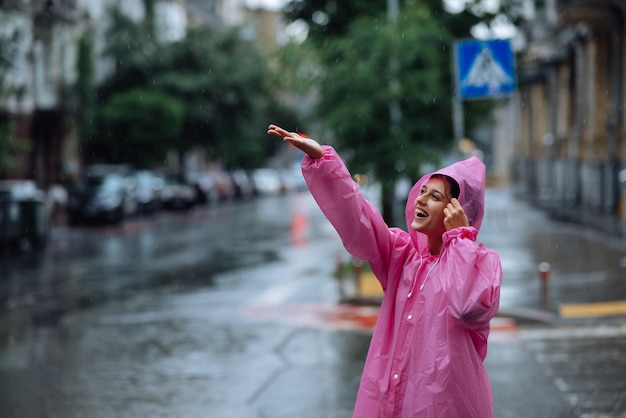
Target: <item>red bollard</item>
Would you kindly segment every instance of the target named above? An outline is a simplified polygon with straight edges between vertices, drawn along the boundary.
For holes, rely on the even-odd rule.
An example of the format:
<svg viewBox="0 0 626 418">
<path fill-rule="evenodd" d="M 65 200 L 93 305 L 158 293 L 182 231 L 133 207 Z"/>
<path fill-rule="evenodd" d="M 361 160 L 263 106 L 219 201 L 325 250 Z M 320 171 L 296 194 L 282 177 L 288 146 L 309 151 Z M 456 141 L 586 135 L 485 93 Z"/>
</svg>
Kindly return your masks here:
<svg viewBox="0 0 626 418">
<path fill-rule="evenodd" d="M 541 308 L 545 310 L 549 310 L 548 295 L 548 285 L 550 273 L 550 264 L 546 262 L 541 262 L 538 267 L 539 277 L 541 284 Z"/>
<path fill-rule="evenodd" d="M 356 291 L 356 294 L 360 296 L 362 291 L 361 281 L 361 277 L 363 268 L 363 263 L 362 261 L 355 258 L 354 259 L 353 257 L 352 264 L 354 275 Z"/>
<path fill-rule="evenodd" d="M 337 255 L 336 259 L 335 272 L 335 276 L 338 282 L 340 295 L 341 300 L 344 300 L 346 292 L 345 293 L 344 274 L 344 263 L 343 258 L 339 255 Z"/>
</svg>

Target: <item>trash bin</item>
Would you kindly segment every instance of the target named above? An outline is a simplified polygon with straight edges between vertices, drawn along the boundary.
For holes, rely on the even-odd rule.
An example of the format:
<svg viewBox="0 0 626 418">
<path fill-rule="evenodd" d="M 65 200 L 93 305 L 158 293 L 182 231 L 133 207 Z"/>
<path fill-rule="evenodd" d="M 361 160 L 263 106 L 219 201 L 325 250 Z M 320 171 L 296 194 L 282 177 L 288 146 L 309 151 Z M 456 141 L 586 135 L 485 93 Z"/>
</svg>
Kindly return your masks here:
<svg viewBox="0 0 626 418">
<path fill-rule="evenodd" d="M 8 211 L 9 207 L 9 200 L 5 193 L 0 193 L 0 245 L 4 246 L 7 242 L 9 221 L 9 215 Z"/>
<path fill-rule="evenodd" d="M 45 243 L 47 239 L 49 226 L 48 219 L 45 208 L 44 199 L 40 196 L 33 196 L 19 200 L 20 222 L 20 234 L 21 238 L 27 240 L 33 247 L 42 247 Z"/>
<path fill-rule="evenodd" d="M 11 193 L 6 190 L 0 190 L 0 250 L 13 249 L 19 243 L 20 235 L 20 219 L 19 207 L 17 203 L 13 198 Z"/>
<path fill-rule="evenodd" d="M 32 247 L 41 248 L 47 240 L 49 229 L 49 222 L 45 205 L 44 192 L 38 189 L 32 180 L 5 180 L 0 182 L 0 244 L 6 249 L 18 249 L 23 241 L 27 241 Z"/>
</svg>

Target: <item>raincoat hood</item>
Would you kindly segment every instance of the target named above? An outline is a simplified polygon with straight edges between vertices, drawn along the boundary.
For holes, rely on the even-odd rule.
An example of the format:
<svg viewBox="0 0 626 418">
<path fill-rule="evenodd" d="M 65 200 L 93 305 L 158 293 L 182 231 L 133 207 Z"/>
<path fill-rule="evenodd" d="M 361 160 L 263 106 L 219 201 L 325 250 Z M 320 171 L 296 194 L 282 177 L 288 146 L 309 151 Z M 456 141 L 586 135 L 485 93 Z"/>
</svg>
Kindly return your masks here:
<svg viewBox="0 0 626 418">
<path fill-rule="evenodd" d="M 406 218 L 408 230 L 415 245 L 420 249 L 427 248 L 427 239 L 426 235 L 411 229 L 411 225 L 413 221 L 415 208 L 414 203 L 419 194 L 422 187 L 434 174 L 439 174 L 448 176 L 452 178 L 458 183 L 460 191 L 458 199 L 466 214 L 470 225 L 478 230 L 480 229 L 484 213 L 484 198 L 486 183 L 486 168 L 483 162 L 474 156 L 465 160 L 459 161 L 437 171 L 424 175 L 410 190 L 406 206 Z"/>
</svg>

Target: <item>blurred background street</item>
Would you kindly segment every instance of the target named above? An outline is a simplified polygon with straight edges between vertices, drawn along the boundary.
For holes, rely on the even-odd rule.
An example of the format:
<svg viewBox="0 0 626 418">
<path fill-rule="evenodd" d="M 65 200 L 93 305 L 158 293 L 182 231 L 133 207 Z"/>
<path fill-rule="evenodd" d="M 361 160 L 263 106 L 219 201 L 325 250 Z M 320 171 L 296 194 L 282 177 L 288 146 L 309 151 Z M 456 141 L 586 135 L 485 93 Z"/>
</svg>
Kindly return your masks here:
<svg viewBox="0 0 626 418">
<path fill-rule="evenodd" d="M 283 417 L 349 417 L 377 311 L 377 306 L 341 304 L 340 285 L 334 275 L 336 259 L 347 257 L 334 231 L 306 192 L 294 192 L 179 212 L 163 212 L 151 218 L 136 217 L 120 225 L 105 227 L 54 227 L 48 247 L 2 259 L 0 290 L 0 405 L 2 417 Z M 500 316 L 495 319 L 486 363 L 493 383 L 495 417 L 626 417 L 626 389 L 623 377 L 626 367 L 626 325 L 624 315 L 563 317 L 558 313 L 563 305 L 613 301 L 623 293 L 626 250 L 623 243 L 596 231 L 547 219 L 543 213 L 513 198 L 509 189 L 489 189 L 487 196 L 487 213 L 479 239 L 501 253 L 504 273 Z M 549 305 L 544 310 L 538 264 L 550 262 Z"/>
</svg>

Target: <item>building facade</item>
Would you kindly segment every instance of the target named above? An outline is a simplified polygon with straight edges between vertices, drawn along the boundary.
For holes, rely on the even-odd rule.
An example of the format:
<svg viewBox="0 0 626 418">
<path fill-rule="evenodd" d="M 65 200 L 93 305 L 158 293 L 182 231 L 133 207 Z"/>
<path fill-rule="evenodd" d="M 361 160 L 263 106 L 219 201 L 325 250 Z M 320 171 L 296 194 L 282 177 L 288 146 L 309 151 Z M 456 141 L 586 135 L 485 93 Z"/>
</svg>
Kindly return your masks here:
<svg viewBox="0 0 626 418">
<path fill-rule="evenodd" d="M 115 64 L 104 57 L 109 8 L 116 7 L 133 20 L 145 19 L 145 0 L 0 0 L 0 40 L 8 47 L 9 63 L 0 74 L 0 120 L 8 120 L 13 138 L 30 143 L 30 150 L 24 158 L 18 159 L 18 166 L 9 173 L 0 173 L 9 178 L 33 179 L 43 189 L 80 174 L 80 135 L 76 122 L 78 109 L 72 94 L 77 78 L 78 40 L 86 33 L 93 39 L 95 82 L 99 83 L 115 71 Z M 279 13 L 248 7 L 243 0 L 156 0 L 155 5 L 155 20 L 158 26 L 157 33 L 165 41 L 175 41 L 184 36 L 187 24 L 210 25 L 220 28 L 243 25 L 251 38 L 268 41 L 266 33 L 275 33 L 276 27 L 267 27 L 269 23 L 279 24 Z"/>
<path fill-rule="evenodd" d="M 514 186 L 518 194 L 544 208 L 553 216 L 595 225 L 620 235 L 626 234 L 626 157 L 625 126 L 626 32 L 626 3 L 621 0 L 548 0 L 532 14 L 532 21 L 522 28 L 528 44 L 518 59 L 519 93 L 517 99 L 518 121 L 513 178 Z"/>
<path fill-rule="evenodd" d="M 34 0 L 6 0 L 0 10 L 0 24 L 9 54 L 10 64 L 4 71 L 0 104 L 4 117 L 9 120 L 13 136 L 19 141 L 28 141 L 30 145 L 28 156 L 20 161 L 12 176 L 33 179 L 40 185 L 44 187 L 56 179 L 64 157 L 64 139 L 65 135 L 63 123 L 65 87 L 74 72 L 71 46 L 74 42 L 77 28 L 81 19 L 75 0 L 54 1 Z"/>
</svg>

